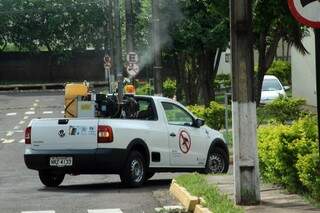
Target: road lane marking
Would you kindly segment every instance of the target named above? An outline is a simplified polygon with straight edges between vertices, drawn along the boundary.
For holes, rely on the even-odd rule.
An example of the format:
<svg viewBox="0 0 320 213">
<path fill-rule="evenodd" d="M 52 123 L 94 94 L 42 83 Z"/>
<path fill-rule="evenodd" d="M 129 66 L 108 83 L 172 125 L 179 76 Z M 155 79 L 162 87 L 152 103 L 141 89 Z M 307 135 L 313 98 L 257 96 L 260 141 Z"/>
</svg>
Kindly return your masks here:
<svg viewBox="0 0 320 213">
<path fill-rule="evenodd" d="M 65 112 L 66 111 L 61 111 L 61 114 L 64 114 Z"/>
<path fill-rule="evenodd" d="M 12 139 L 6 139 L 1 143 L 5 144 L 9 144 L 14 142 L 16 140 Z"/>
<path fill-rule="evenodd" d="M 15 112 L 11 113 L 7 113 L 6 116 L 14 116 L 18 114 Z"/>
<path fill-rule="evenodd" d="M 12 129 L 17 130 L 21 129 L 20 128 L 20 126 L 16 126 Z"/>
<path fill-rule="evenodd" d="M 26 114 L 24 115 L 32 115 L 36 113 L 33 111 L 29 111 L 24 113 Z"/>
<path fill-rule="evenodd" d="M 15 130 L 17 131 L 13 131 L 16 133 L 24 133 L 24 130 Z"/>
<path fill-rule="evenodd" d="M 39 105 L 36 103 L 34 103 L 33 106 L 36 107 Z"/>
<path fill-rule="evenodd" d="M 44 111 L 43 114 L 53 114 L 53 111 Z"/>
<path fill-rule="evenodd" d="M 38 98 L 37 100 L 36 98 L 35 102 L 39 102 Z"/>
<path fill-rule="evenodd" d="M 22 121 L 19 122 L 20 125 L 24 124 L 26 122 L 22 120 Z"/>
<path fill-rule="evenodd" d="M 7 137 L 11 137 L 14 133 L 13 131 L 8 131 L 6 135 Z"/>
<path fill-rule="evenodd" d="M 34 111 L 36 109 L 32 107 L 32 108 L 29 109 L 32 111 Z"/>
<path fill-rule="evenodd" d="M 23 211 L 20 213 L 55 213 L 55 211 L 53 210 L 50 210 L 46 211 Z"/>
<path fill-rule="evenodd" d="M 28 116 L 24 116 L 24 118 L 22 119 L 26 120 L 30 117 Z"/>
<path fill-rule="evenodd" d="M 120 210 L 122 209 L 94 209 L 92 210 L 88 209 L 88 213 L 124 213 Z"/>
<path fill-rule="evenodd" d="M 25 139 L 22 139 L 18 142 L 21 143 L 25 143 Z"/>
</svg>

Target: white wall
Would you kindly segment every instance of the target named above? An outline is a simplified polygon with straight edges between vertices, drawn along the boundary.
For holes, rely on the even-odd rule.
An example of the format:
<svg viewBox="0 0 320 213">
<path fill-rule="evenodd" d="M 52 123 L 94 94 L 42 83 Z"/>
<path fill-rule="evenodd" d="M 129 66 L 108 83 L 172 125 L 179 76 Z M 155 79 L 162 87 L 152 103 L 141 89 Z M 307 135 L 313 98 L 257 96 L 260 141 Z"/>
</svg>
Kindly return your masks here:
<svg viewBox="0 0 320 213">
<path fill-rule="evenodd" d="M 298 52 L 297 48 L 292 47 L 291 51 L 292 63 L 292 82 L 293 96 L 295 97 L 302 98 L 306 100 L 308 105 L 315 106 L 317 105 L 316 90 L 316 82 L 315 59 L 315 38 L 313 30 L 310 30 L 310 36 L 304 38 L 303 42 L 306 48 L 310 54 L 304 56 Z"/>
<path fill-rule="evenodd" d="M 231 76 L 231 56 L 230 49 L 227 49 L 225 53 L 224 51 L 221 56 L 218 72 L 218 74 L 230 74 Z M 258 64 L 258 51 L 254 50 L 254 63 L 256 67 Z M 229 60 L 227 63 L 226 58 L 230 59 Z"/>
</svg>

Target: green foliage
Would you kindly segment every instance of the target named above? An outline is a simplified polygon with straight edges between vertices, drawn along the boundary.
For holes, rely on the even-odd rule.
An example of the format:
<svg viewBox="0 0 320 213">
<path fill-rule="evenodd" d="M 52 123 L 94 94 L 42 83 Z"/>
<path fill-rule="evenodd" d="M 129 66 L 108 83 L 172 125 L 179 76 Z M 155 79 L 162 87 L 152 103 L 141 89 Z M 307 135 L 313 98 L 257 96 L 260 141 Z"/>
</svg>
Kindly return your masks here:
<svg viewBox="0 0 320 213">
<path fill-rule="evenodd" d="M 154 93 L 154 87 L 147 83 L 145 84 L 141 84 L 141 85 L 137 87 L 136 92 L 137 95 L 153 95 Z"/>
<path fill-rule="evenodd" d="M 214 82 L 214 86 L 216 89 L 220 89 L 229 88 L 231 87 L 231 79 L 230 75 L 226 74 L 219 74 L 221 75 L 217 75 Z"/>
<path fill-rule="evenodd" d="M 316 117 L 306 117 L 294 122 L 292 126 L 280 124 L 274 124 L 259 128 L 258 132 L 260 169 L 262 177 L 265 181 L 283 185 L 291 192 L 306 192 L 311 194 L 314 199 L 319 199 L 319 189 L 320 185 L 319 172 L 319 159 L 315 159 L 314 155 L 318 155 L 317 125 Z"/>
<path fill-rule="evenodd" d="M 177 183 L 181 186 L 185 188 L 186 188 L 187 191 L 193 195 L 198 197 L 202 197 L 205 201 L 204 206 L 208 208 L 213 212 L 241 213 L 245 211 L 242 208 L 236 207 L 232 201 L 228 199 L 228 195 L 222 195 L 219 191 L 217 187 L 209 184 L 205 176 L 195 173 L 193 174 L 189 174 L 180 176 L 176 178 Z"/>
<path fill-rule="evenodd" d="M 277 77 L 283 84 L 287 85 L 291 85 L 291 64 L 285 61 L 277 60 L 276 62 L 275 60 L 267 72 L 268 75 L 273 75 Z"/>
<path fill-rule="evenodd" d="M 163 84 L 163 94 L 164 96 L 169 98 L 173 98 L 176 93 L 176 81 L 174 80 L 172 80 L 168 78 Z"/>
<path fill-rule="evenodd" d="M 0 20 L 0 46 L 4 47 L 7 44 L 13 44 L 21 50 L 34 51 L 38 51 L 45 48 L 49 51 L 62 51 L 66 49 L 79 50 L 84 50 L 88 47 L 93 47 L 97 49 L 101 49 L 104 43 L 105 35 L 104 27 L 105 17 L 105 5 L 101 2 L 89 2 L 85 0 L 52 0 L 48 1 L 38 0 L 26 0 L 22 1 L 2 0 L 0 4 L 0 11 L 3 11 Z"/>
<path fill-rule="evenodd" d="M 272 119 L 278 122 L 283 123 L 290 122 L 294 120 L 296 120 L 304 114 L 302 110 L 302 107 L 305 103 L 305 101 L 301 99 L 291 98 L 285 97 L 281 97 L 266 105 L 261 113 L 261 114 L 266 115 L 267 115 L 269 119 Z"/>
<path fill-rule="evenodd" d="M 196 116 L 205 120 L 207 125 L 212 128 L 218 130 L 219 130 L 222 128 L 223 128 L 225 120 L 225 110 L 224 106 L 218 103 L 213 101 L 214 102 L 211 102 L 209 107 L 205 108 L 204 106 L 194 105 L 192 106 L 188 106 L 188 109 Z"/>
</svg>

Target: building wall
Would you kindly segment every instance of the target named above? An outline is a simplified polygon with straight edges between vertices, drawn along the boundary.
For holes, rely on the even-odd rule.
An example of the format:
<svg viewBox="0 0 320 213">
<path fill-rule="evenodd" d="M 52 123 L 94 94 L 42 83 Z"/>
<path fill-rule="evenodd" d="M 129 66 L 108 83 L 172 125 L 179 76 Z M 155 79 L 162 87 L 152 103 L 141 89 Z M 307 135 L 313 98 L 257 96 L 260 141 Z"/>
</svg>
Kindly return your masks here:
<svg viewBox="0 0 320 213">
<path fill-rule="evenodd" d="M 313 30 L 310 30 L 310 36 L 304 38 L 303 42 L 306 48 L 310 54 L 303 56 L 296 48 L 292 47 L 291 51 L 292 63 L 292 82 L 293 96 L 298 98 L 302 98 L 306 100 L 308 105 L 313 106 L 317 106 L 316 89 L 316 81 L 315 58 L 315 38 Z"/>
</svg>

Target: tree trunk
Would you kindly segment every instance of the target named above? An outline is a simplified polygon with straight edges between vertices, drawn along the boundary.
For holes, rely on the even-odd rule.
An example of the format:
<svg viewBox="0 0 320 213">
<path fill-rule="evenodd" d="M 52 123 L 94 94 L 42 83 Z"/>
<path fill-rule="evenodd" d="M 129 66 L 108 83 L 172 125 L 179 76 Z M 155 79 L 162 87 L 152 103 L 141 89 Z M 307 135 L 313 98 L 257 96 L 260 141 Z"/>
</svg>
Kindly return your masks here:
<svg viewBox="0 0 320 213">
<path fill-rule="evenodd" d="M 183 85 L 185 85 L 184 70 L 181 65 L 182 64 L 184 64 L 184 59 L 181 53 L 180 54 L 181 56 L 179 57 L 179 53 L 174 53 L 174 58 L 176 74 L 176 94 L 177 101 L 182 102 L 183 100 Z"/>
</svg>

